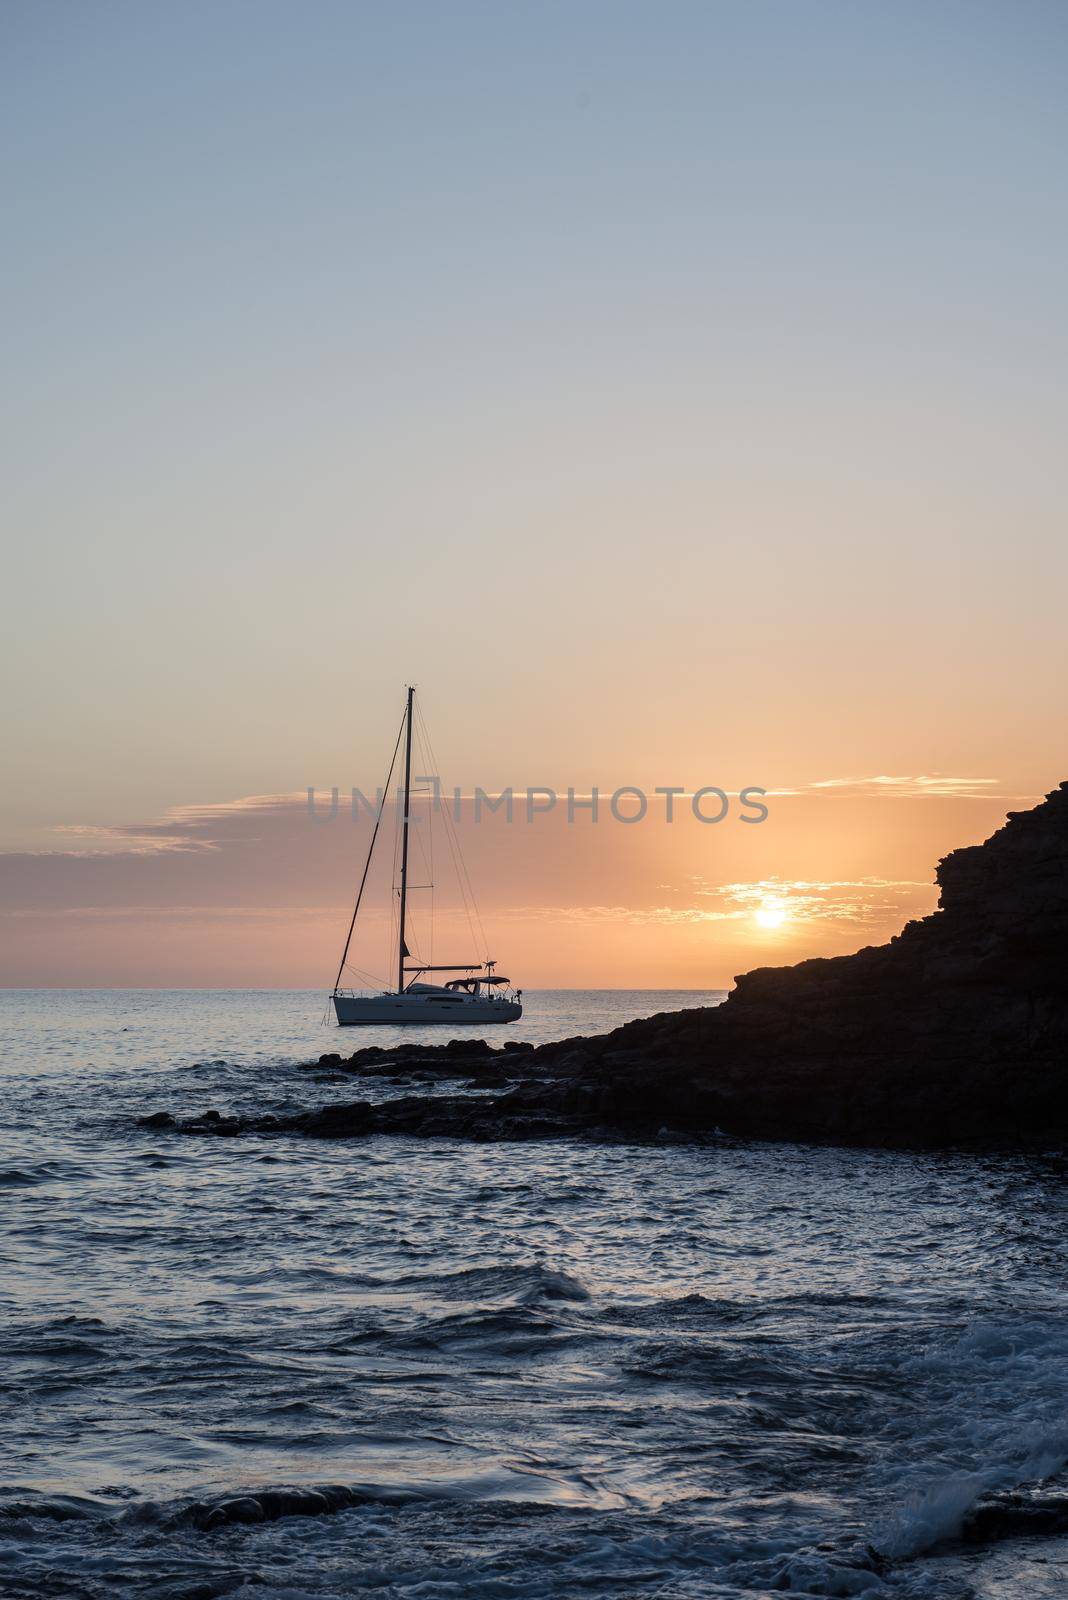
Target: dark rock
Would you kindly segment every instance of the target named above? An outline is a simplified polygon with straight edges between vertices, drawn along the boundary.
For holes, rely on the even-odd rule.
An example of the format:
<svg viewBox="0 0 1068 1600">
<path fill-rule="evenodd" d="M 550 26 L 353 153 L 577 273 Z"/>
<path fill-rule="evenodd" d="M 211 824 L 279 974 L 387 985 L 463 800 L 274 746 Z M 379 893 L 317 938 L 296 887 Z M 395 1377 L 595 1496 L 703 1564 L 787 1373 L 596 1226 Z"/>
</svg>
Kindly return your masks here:
<svg viewBox="0 0 1068 1600">
<path fill-rule="evenodd" d="M 1007 1492 L 993 1493 L 982 1497 L 965 1516 L 961 1536 L 970 1543 L 985 1543 L 1008 1538 L 1068 1534 L 1068 1492 L 1055 1490 L 1042 1486 L 1030 1486 Z"/>
<path fill-rule="evenodd" d="M 176 1520 L 190 1523 L 204 1532 L 234 1523 L 251 1524 L 292 1516 L 322 1516 L 358 1504 L 362 1498 L 359 1492 L 342 1485 L 266 1488 L 244 1495 L 224 1497 L 211 1502 L 198 1502 L 187 1507 Z"/>
<path fill-rule="evenodd" d="M 261 1502 L 250 1496 L 226 1500 L 218 1505 L 213 1512 L 220 1522 L 237 1523 L 256 1523 L 265 1521 L 265 1512 Z"/>
<path fill-rule="evenodd" d="M 356 1051 L 346 1060 L 335 1054 L 322 1055 L 315 1063 L 306 1064 L 309 1070 L 327 1067 L 350 1075 L 415 1079 L 430 1082 L 437 1078 L 468 1078 L 482 1074 L 498 1077 L 507 1058 L 532 1054 L 535 1046 L 521 1041 L 510 1041 L 498 1049 L 481 1039 L 471 1040 L 452 1040 L 440 1045 L 400 1045 L 391 1047 L 369 1046 Z"/>
<path fill-rule="evenodd" d="M 261 1488 L 245 1493 L 222 1495 L 212 1500 L 188 1504 L 170 1519 L 169 1526 L 189 1525 L 207 1532 L 236 1523 L 251 1524 L 294 1516 L 323 1516 L 363 1504 L 367 1499 L 366 1490 L 337 1484 Z M 378 1504 L 405 1505 L 422 1498 L 417 1490 L 400 1489 L 377 1490 L 374 1497 Z"/>
</svg>

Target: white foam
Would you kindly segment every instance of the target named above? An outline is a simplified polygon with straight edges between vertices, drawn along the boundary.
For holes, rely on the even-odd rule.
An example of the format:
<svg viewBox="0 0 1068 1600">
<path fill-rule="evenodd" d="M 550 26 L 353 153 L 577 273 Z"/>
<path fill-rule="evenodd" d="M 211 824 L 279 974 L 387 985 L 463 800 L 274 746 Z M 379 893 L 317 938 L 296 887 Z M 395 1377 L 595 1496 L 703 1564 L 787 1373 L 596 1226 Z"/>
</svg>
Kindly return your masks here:
<svg viewBox="0 0 1068 1600">
<path fill-rule="evenodd" d="M 914 1482 L 884 1526 L 873 1535 L 878 1548 L 894 1557 L 911 1556 L 959 1533 L 965 1515 L 982 1494 L 1045 1480 L 1068 1465 L 1068 1330 L 1061 1321 L 1028 1319 L 1014 1322 L 983 1321 L 968 1328 L 959 1337 L 902 1363 L 902 1372 L 930 1391 L 930 1409 L 925 1418 L 926 1432 L 907 1440 L 914 1465 L 898 1468 L 898 1478 Z"/>
</svg>

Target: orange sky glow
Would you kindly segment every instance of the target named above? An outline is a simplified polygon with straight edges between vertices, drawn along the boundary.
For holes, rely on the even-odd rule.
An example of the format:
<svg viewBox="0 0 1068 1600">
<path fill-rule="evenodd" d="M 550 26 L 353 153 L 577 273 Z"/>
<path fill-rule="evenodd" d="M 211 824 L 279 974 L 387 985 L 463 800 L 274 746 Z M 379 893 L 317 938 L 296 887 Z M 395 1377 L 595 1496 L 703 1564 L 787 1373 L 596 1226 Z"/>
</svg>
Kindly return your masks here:
<svg viewBox="0 0 1068 1600">
<path fill-rule="evenodd" d="M 487 949 L 468 923 L 443 843 L 437 840 L 433 923 L 425 887 L 413 893 L 409 943 L 422 960 L 494 957 L 521 987 L 725 988 L 747 968 L 845 952 L 884 940 L 935 907 L 934 864 L 950 848 L 979 841 L 1000 824 L 1013 801 L 967 785 L 853 782 L 766 798 L 770 816 L 760 825 L 700 825 L 683 809 L 671 825 L 655 815 L 629 826 L 578 814 L 570 826 L 563 813 L 507 823 L 501 814 L 474 824 L 466 806 L 457 832 L 479 904 Z M 64 830 L 51 851 L 7 855 L 0 862 L 5 888 L 0 947 L 6 981 L 13 985 L 193 987 L 330 987 L 369 836 L 368 819 L 353 822 L 343 806 L 329 821 L 327 793 L 317 796 L 320 820 L 311 820 L 304 795 L 259 797 L 228 805 L 180 808 L 160 821 L 117 829 Z M 389 915 L 393 808 L 388 807 L 347 976 L 357 986 L 388 979 L 396 946 Z M 413 884 L 429 882 L 421 836 L 413 854 Z M 415 814 L 429 816 L 429 797 L 419 798 Z"/>
</svg>

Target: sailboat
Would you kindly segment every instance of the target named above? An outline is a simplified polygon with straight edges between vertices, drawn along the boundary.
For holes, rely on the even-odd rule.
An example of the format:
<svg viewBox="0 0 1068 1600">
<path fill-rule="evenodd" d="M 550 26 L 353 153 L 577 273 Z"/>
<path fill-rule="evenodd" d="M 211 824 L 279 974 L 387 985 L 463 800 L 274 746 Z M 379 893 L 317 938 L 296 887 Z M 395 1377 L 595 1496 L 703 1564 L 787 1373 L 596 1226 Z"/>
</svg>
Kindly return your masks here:
<svg viewBox="0 0 1068 1600">
<path fill-rule="evenodd" d="M 407 944 L 409 883 L 409 840 L 411 821 L 411 769 L 414 699 L 414 687 L 408 686 L 405 711 L 376 818 L 350 924 L 332 994 L 338 1025 L 407 1025 L 448 1024 L 461 1028 L 511 1022 L 522 1016 L 522 996 L 507 977 L 496 974 L 496 960 L 429 964 L 414 958 Z M 404 741 L 404 781 L 400 836 L 399 925 L 396 987 L 375 993 L 358 993 L 341 987 L 357 919 L 402 737 Z M 427 974 L 458 974 L 444 983 L 422 981 Z"/>
</svg>

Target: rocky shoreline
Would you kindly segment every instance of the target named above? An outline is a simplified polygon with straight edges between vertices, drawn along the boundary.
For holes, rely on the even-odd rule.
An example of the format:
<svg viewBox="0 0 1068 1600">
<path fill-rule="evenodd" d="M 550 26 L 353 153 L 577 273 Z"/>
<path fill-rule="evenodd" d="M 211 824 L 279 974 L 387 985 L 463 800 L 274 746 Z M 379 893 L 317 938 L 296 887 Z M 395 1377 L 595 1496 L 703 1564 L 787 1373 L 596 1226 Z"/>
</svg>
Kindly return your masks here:
<svg viewBox="0 0 1068 1600">
<path fill-rule="evenodd" d="M 879 1146 L 1060 1145 L 1068 1141 L 1068 782 L 1031 811 L 1016 813 L 984 844 L 954 851 L 938 865 L 939 909 L 887 943 L 851 955 L 747 972 L 721 1006 L 661 1014 L 596 1037 L 579 1037 L 542 1046 L 455 1041 L 439 1046 L 372 1047 L 323 1057 L 308 1069 L 331 1083 L 388 1077 L 410 1083 L 414 1092 L 383 1103 L 360 1098 L 293 1115 L 227 1116 L 217 1111 L 186 1120 L 161 1111 L 140 1119 L 145 1127 L 216 1136 L 295 1134 L 330 1139 L 385 1134 L 491 1140 L 561 1137 L 702 1140 L 719 1135 Z M 446 1079 L 463 1085 L 455 1095 L 425 1092 Z"/>
</svg>

